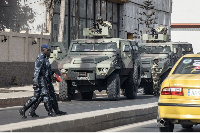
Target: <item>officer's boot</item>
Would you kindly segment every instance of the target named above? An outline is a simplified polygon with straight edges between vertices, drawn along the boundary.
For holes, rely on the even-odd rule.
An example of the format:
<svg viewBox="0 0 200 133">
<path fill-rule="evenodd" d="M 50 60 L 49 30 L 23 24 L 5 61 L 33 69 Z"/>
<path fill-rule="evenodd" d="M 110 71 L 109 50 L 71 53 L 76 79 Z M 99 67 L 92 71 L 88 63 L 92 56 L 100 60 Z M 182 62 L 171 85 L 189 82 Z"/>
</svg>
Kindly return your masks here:
<svg viewBox="0 0 200 133">
<path fill-rule="evenodd" d="M 27 116 L 25 116 L 25 112 L 34 104 L 37 99 L 35 97 L 31 97 L 28 101 L 26 101 L 23 107 L 19 109 L 19 113 L 22 117 L 23 118 L 27 118 Z"/>
<path fill-rule="evenodd" d="M 36 103 L 32 105 L 28 115 L 32 117 L 38 117 L 40 116 L 36 114 L 35 111 L 41 102 L 42 101 L 42 97 L 41 97 L 36 101 L 38 102 L 34 102 Z"/>
<path fill-rule="evenodd" d="M 59 110 L 58 104 L 57 101 L 58 100 L 52 102 L 54 103 L 52 105 L 53 109 L 57 115 L 66 115 L 67 113 Z"/>
<path fill-rule="evenodd" d="M 52 111 L 52 106 L 50 102 L 48 101 L 46 102 L 44 102 L 45 109 L 47 110 L 48 114 L 48 116 L 55 117 L 56 115 L 57 114 Z"/>
<path fill-rule="evenodd" d="M 54 111 L 57 115 L 66 115 L 67 113 L 59 110 L 57 99 L 56 95 L 54 94 L 56 93 L 52 93 L 51 97 L 52 95 L 51 104 L 52 102 L 52 107 Z"/>
</svg>

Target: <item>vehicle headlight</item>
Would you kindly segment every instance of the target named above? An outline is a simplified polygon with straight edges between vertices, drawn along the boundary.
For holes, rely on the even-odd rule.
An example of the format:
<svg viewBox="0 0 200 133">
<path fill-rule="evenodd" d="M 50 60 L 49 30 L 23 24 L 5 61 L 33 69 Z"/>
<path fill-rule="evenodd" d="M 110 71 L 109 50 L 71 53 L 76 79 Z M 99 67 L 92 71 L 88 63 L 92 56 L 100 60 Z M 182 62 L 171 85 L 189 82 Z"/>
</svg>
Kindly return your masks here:
<svg viewBox="0 0 200 133">
<path fill-rule="evenodd" d="M 66 73 L 68 71 L 65 69 L 61 69 L 61 73 Z"/>
<path fill-rule="evenodd" d="M 101 70 L 105 73 L 109 72 L 108 71 L 108 68 L 104 68 Z"/>
<path fill-rule="evenodd" d="M 108 68 L 98 68 L 99 73 L 107 73 L 108 72 Z"/>
</svg>

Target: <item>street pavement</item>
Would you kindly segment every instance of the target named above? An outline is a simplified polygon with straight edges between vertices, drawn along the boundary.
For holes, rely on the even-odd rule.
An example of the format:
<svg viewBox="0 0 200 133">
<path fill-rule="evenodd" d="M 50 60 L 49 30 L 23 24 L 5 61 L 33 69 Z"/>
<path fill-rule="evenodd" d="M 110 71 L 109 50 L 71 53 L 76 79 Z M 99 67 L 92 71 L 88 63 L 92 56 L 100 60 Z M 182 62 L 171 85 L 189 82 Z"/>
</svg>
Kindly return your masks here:
<svg viewBox="0 0 200 133">
<path fill-rule="evenodd" d="M 105 130 L 99 131 L 100 132 L 159 132 L 159 128 L 157 126 L 157 120 L 155 119 L 153 120 L 151 120 L 143 122 L 131 124 L 123 126 L 113 128 Z M 200 132 L 200 125 L 194 126 L 193 128 L 187 129 L 182 128 L 180 124 L 175 124 L 174 131 L 175 132 Z"/>
<path fill-rule="evenodd" d="M 96 91 L 95 92 L 95 98 L 91 100 L 82 100 L 78 99 L 70 101 L 64 101 L 66 102 L 59 101 L 59 106 L 60 110 L 65 111 L 69 114 L 69 116 L 73 115 L 74 114 L 80 114 L 95 111 L 99 111 L 107 109 L 117 109 L 117 108 L 143 104 L 148 105 L 152 103 L 154 103 L 158 101 L 158 97 L 155 97 L 151 95 L 145 95 L 141 94 L 142 90 L 139 90 L 138 98 L 130 100 L 126 99 L 122 94 L 120 100 L 121 101 L 109 101 L 108 99 L 105 91 L 100 92 Z M 33 92 L 32 85 L 28 85 L 30 86 L 13 87 L 9 88 L 0 88 L 0 126 L 5 126 L 9 124 L 13 124 L 25 121 L 30 121 L 38 119 L 43 120 L 44 118 L 48 118 L 48 116 L 43 104 L 42 102 L 36 111 L 36 113 L 41 117 L 37 118 L 34 118 L 28 117 L 28 119 L 22 119 L 20 115 L 18 113 L 19 108 L 23 105 L 26 100 L 27 99 L 33 95 Z M 56 93 L 58 94 L 58 85 L 54 84 Z M 28 111 L 25 113 L 28 114 Z"/>
<path fill-rule="evenodd" d="M 72 100 L 70 103 L 69 101 L 65 102 L 59 102 L 59 104 L 60 110 L 65 111 L 69 114 L 73 114 L 87 112 L 98 110 L 108 109 L 111 108 L 115 108 L 129 106 L 135 105 L 146 104 L 156 102 L 158 101 L 158 97 L 157 97 L 146 95 L 139 94 L 139 96 L 135 99 L 131 100 L 127 100 L 125 97 L 121 97 L 120 101 L 110 101 L 106 98 L 98 98 L 91 100 L 87 101 L 79 100 Z M 42 102 L 36 111 L 37 114 L 41 116 L 39 118 L 35 118 L 27 117 L 29 118 L 25 120 L 20 117 L 18 113 L 18 111 L 20 107 L 15 107 L 1 108 L 0 111 L 0 116 L 1 122 L 0 120 L 0 125 L 6 125 L 4 124 L 14 123 L 22 121 L 27 121 L 35 119 L 42 119 L 48 117 Z"/>
</svg>

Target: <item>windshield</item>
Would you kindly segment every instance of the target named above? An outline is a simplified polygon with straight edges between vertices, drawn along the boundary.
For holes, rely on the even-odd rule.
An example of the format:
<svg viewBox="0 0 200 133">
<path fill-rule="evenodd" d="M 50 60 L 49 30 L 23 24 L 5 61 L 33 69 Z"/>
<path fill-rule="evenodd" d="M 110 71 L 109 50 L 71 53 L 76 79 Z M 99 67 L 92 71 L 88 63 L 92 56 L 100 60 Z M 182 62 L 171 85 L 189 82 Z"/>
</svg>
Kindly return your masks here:
<svg viewBox="0 0 200 133">
<path fill-rule="evenodd" d="M 90 52 L 95 51 L 99 51 L 103 52 L 101 51 L 107 52 L 111 52 L 116 51 L 117 47 L 116 43 L 95 43 L 97 44 L 91 43 L 74 43 L 71 50 L 73 52 L 78 52 L 76 51 L 81 52 L 90 51 Z"/>
<path fill-rule="evenodd" d="M 179 63 L 174 72 L 172 73 L 175 74 L 200 74 L 200 57 L 184 57 Z"/>
<path fill-rule="evenodd" d="M 170 46 L 143 46 L 139 48 L 140 53 L 152 54 L 163 53 L 167 54 L 167 53 L 171 52 Z"/>
</svg>

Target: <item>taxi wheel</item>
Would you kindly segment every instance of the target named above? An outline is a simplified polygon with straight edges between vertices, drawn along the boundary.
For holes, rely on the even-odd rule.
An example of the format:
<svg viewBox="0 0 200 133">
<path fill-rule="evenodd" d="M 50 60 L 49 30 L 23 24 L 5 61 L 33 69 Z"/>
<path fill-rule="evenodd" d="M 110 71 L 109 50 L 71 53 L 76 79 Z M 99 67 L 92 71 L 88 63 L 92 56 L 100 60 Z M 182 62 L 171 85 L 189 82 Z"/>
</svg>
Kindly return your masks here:
<svg viewBox="0 0 200 133">
<path fill-rule="evenodd" d="M 175 125 L 171 123 L 170 122 L 168 127 L 159 127 L 160 132 L 173 132 L 174 126 Z"/>
<path fill-rule="evenodd" d="M 194 126 L 192 125 L 181 124 L 182 128 L 192 128 Z"/>
</svg>

